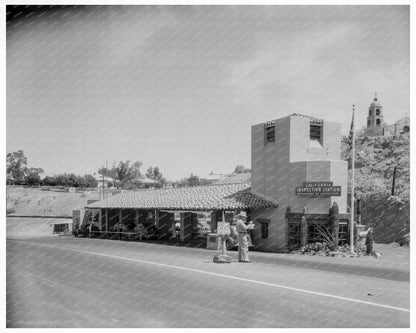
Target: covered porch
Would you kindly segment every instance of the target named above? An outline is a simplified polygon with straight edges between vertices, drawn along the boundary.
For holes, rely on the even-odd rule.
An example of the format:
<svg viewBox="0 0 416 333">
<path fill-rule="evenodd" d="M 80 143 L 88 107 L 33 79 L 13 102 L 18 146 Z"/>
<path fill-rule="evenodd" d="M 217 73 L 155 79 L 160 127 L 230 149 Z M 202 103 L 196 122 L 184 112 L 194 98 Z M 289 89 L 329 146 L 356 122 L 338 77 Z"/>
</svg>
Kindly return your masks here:
<svg viewBox="0 0 416 333">
<path fill-rule="evenodd" d="M 235 213 L 243 210 L 250 214 L 251 209 L 276 206 L 277 204 L 250 192 L 250 183 L 226 184 L 173 188 L 151 189 L 125 192 L 88 205 L 86 209 L 100 209 L 98 225 L 100 231 L 99 236 L 105 238 L 114 238 L 130 240 L 145 240 L 149 239 L 162 240 L 174 239 L 180 242 L 188 242 L 206 238 L 207 234 L 217 232 L 218 221 L 231 222 Z"/>
<path fill-rule="evenodd" d="M 99 219 L 96 224 L 100 230 L 100 238 L 118 238 L 128 240 L 139 240 L 139 236 L 138 225 L 142 225 L 144 229 L 148 231 L 143 239 L 156 239 L 160 240 L 175 239 L 182 242 L 186 242 L 195 240 L 205 238 L 208 233 L 216 233 L 218 221 L 231 222 L 237 210 L 212 210 L 208 211 L 178 210 L 142 209 L 126 209 L 120 208 L 116 209 L 108 208 L 101 208 L 99 215 Z M 119 221 L 126 229 L 120 232 L 113 229 Z M 250 210 L 247 210 L 248 215 Z"/>
</svg>

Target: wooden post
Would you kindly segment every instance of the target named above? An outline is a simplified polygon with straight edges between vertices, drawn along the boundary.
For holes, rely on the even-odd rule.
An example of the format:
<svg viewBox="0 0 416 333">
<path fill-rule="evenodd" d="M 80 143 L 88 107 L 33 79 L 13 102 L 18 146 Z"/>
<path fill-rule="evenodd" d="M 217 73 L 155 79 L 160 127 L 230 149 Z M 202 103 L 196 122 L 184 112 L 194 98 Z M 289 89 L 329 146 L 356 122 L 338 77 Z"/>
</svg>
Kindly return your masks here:
<svg viewBox="0 0 416 333">
<path fill-rule="evenodd" d="M 370 255 L 373 253 L 373 245 L 374 237 L 372 228 L 368 228 L 367 232 L 366 241 L 367 250 L 366 251 L 367 254 Z"/>
<path fill-rule="evenodd" d="M 361 197 L 357 199 L 357 218 L 358 224 L 361 224 L 361 220 L 362 206 L 362 199 Z"/>
<path fill-rule="evenodd" d="M 300 234 L 300 242 L 301 247 L 303 247 L 307 245 L 308 233 L 308 227 L 306 219 L 304 215 L 303 215 L 301 219 Z"/>
<path fill-rule="evenodd" d="M 122 210 L 120 207 L 119 212 L 119 216 L 118 221 L 119 223 L 123 223 L 122 220 L 123 222 L 123 217 Z M 117 238 L 115 239 L 123 240 L 123 236 L 122 232 L 117 232 Z"/>
<path fill-rule="evenodd" d="M 289 218 L 288 214 L 291 213 L 291 208 L 288 206 L 287 205 L 285 216 L 285 249 L 288 250 L 289 248 Z"/>
<path fill-rule="evenodd" d="M 357 222 L 354 221 L 353 228 L 354 228 L 353 233 L 354 231 L 354 248 L 357 248 L 359 236 L 358 233 L 358 229 Z"/>
<path fill-rule="evenodd" d="M 397 166 L 395 166 L 393 172 L 393 177 L 392 186 L 391 195 L 394 196 L 395 194 L 395 188 L 396 178 L 396 174 Z"/>
<path fill-rule="evenodd" d="M 180 215 L 180 241 L 184 241 L 185 237 L 185 213 L 181 212 Z"/>
<path fill-rule="evenodd" d="M 216 211 L 214 211 L 216 210 L 212 211 L 211 216 L 211 225 L 210 223 L 211 228 L 211 232 L 213 233 L 217 231 L 217 224 Z"/>
<path fill-rule="evenodd" d="M 99 217 L 98 219 L 99 223 L 99 227 L 101 231 L 102 229 L 103 224 L 102 211 L 104 209 L 99 209 Z"/>
<path fill-rule="evenodd" d="M 154 212 L 155 226 L 158 227 L 159 227 L 159 210 L 155 210 Z"/>
<path fill-rule="evenodd" d="M 225 238 L 223 233 L 221 233 L 221 250 L 223 256 L 225 252 Z M 224 226 L 225 223 L 225 212 L 226 211 L 222 210 L 222 222 Z"/>
<path fill-rule="evenodd" d="M 106 208 L 105 211 L 105 229 L 107 236 L 108 234 L 108 208 Z"/>
<path fill-rule="evenodd" d="M 331 213 L 331 231 L 333 243 L 333 249 L 331 250 L 335 251 L 338 246 L 339 242 L 339 208 L 336 202 L 334 202 L 332 208 L 330 209 Z"/>
</svg>

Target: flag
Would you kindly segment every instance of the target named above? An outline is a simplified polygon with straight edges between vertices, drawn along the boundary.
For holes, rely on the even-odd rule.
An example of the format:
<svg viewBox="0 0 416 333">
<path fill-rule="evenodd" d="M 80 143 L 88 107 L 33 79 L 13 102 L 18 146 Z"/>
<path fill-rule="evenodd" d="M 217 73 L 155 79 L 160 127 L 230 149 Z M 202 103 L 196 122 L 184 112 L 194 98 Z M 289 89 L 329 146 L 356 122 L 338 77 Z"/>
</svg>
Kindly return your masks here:
<svg viewBox="0 0 416 333">
<path fill-rule="evenodd" d="M 350 151 L 351 151 L 353 146 L 354 132 L 354 110 L 353 108 L 352 120 L 349 134 L 348 141 L 348 146 Z"/>
</svg>

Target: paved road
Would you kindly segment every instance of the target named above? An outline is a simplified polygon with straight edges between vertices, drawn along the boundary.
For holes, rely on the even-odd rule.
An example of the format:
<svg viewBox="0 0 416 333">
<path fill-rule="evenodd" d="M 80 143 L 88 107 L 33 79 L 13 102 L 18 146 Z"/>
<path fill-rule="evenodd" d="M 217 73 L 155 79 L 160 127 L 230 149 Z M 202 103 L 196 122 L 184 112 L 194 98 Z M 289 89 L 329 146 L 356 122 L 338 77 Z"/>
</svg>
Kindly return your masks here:
<svg viewBox="0 0 416 333">
<path fill-rule="evenodd" d="M 256 262 L 249 264 L 234 262 L 230 264 L 214 264 L 211 259 L 215 251 L 164 246 L 145 243 L 132 243 L 93 239 L 51 238 L 9 239 L 7 245 L 7 327 L 161 327 L 168 328 L 191 327 L 225 327 L 276 327 L 410 327 L 409 282 L 374 279 L 305 268 Z"/>
</svg>

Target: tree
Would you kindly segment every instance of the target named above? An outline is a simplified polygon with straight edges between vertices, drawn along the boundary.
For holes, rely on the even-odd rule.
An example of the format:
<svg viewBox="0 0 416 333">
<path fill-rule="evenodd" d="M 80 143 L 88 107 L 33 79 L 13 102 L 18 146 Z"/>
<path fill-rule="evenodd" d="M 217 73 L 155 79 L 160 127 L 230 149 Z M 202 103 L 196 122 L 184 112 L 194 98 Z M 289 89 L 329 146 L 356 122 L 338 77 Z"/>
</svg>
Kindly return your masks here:
<svg viewBox="0 0 416 333">
<path fill-rule="evenodd" d="M 156 180 L 160 180 L 164 177 L 163 176 L 158 167 L 155 167 L 153 170 L 153 176 L 154 178 L 152 179 Z"/>
<path fill-rule="evenodd" d="M 237 165 L 234 170 L 234 173 L 238 174 L 251 172 L 251 170 L 247 168 L 242 165 Z"/>
<path fill-rule="evenodd" d="M 166 184 L 166 180 L 167 179 L 163 178 L 163 174 L 161 173 L 159 168 L 157 167 L 154 168 L 150 166 L 147 170 L 146 175 L 147 178 L 157 181 L 160 185 L 161 186 L 165 184 Z"/>
<path fill-rule="evenodd" d="M 141 161 L 137 161 L 133 163 L 129 169 L 128 173 L 129 173 L 131 179 L 137 179 L 141 178 L 142 175 L 140 169 L 143 164 Z"/>
<path fill-rule="evenodd" d="M 42 181 L 42 185 L 52 186 L 56 186 L 57 184 L 57 182 L 56 177 L 46 176 Z"/>
<path fill-rule="evenodd" d="M 22 150 L 18 150 L 18 151 L 12 153 L 8 153 L 6 157 L 6 170 L 7 178 L 12 179 L 13 179 L 17 182 L 19 182 L 23 181 L 26 175 L 27 171 L 27 159 L 24 155 L 23 151 Z"/>
<path fill-rule="evenodd" d="M 74 174 L 70 174 L 64 173 L 66 174 L 59 174 L 52 177 L 50 176 L 45 177 L 42 181 L 42 185 L 53 186 L 61 186 L 82 187 L 97 187 L 97 181 L 94 176 L 88 174 L 83 176 L 79 176 Z"/>
<path fill-rule="evenodd" d="M 94 176 L 93 176 L 89 174 L 88 174 L 83 177 L 85 178 L 87 185 L 87 187 L 96 187 L 98 182 L 97 181 Z"/>
<path fill-rule="evenodd" d="M 98 169 L 97 172 L 99 175 L 107 177 L 111 177 L 110 173 L 110 169 L 109 169 L 105 167 L 102 167 Z"/>
<path fill-rule="evenodd" d="M 77 176 L 76 179 L 76 181 L 74 185 L 76 187 L 88 187 L 88 183 L 86 179 L 84 178 L 86 177 L 81 176 Z"/>
<path fill-rule="evenodd" d="M 78 187 L 78 176 L 72 173 L 68 176 L 69 183 L 71 187 Z"/>
<path fill-rule="evenodd" d="M 129 163 L 130 165 L 130 161 L 128 160 L 124 162 L 122 161 L 120 161 L 118 166 L 117 169 L 117 177 L 119 181 L 123 183 L 126 182 L 131 179 L 131 175 L 129 172 L 130 168 Z"/>
<path fill-rule="evenodd" d="M 145 176 L 150 179 L 152 179 L 153 175 L 153 168 L 151 165 L 147 170 Z"/>
<path fill-rule="evenodd" d="M 28 168 L 27 170 L 27 174 L 25 177 L 26 183 L 29 185 L 40 185 L 41 183 L 40 173 L 44 173 L 44 172 L 42 168 Z"/>
<path fill-rule="evenodd" d="M 69 174 L 65 173 L 66 174 L 60 174 L 56 176 L 56 185 L 61 186 L 73 186 L 73 184 Z"/>
<path fill-rule="evenodd" d="M 32 186 L 36 185 L 40 185 L 41 181 L 40 175 L 36 173 L 32 173 L 30 174 L 29 174 L 25 177 L 26 181 L 27 184 Z"/>
<path fill-rule="evenodd" d="M 117 168 L 115 164 L 115 162 L 111 168 L 109 168 L 103 167 L 97 170 L 98 174 L 108 177 L 113 179 L 113 185 L 114 187 L 117 179 Z"/>
<path fill-rule="evenodd" d="M 191 174 L 190 177 L 186 178 L 180 180 L 178 184 L 180 186 L 195 186 L 200 185 L 200 181 L 198 176 L 196 175 Z"/>
<path fill-rule="evenodd" d="M 130 165 L 130 160 L 120 161 L 118 165 L 113 164 L 112 168 L 103 167 L 98 169 L 97 173 L 106 177 L 109 177 L 113 179 L 113 185 L 115 186 L 117 180 L 121 182 L 123 188 L 133 189 L 138 187 L 138 183 L 136 180 L 141 178 L 142 176 L 140 169 L 143 163 L 140 161 L 136 161 Z"/>
</svg>

